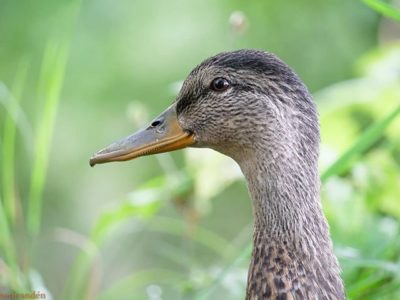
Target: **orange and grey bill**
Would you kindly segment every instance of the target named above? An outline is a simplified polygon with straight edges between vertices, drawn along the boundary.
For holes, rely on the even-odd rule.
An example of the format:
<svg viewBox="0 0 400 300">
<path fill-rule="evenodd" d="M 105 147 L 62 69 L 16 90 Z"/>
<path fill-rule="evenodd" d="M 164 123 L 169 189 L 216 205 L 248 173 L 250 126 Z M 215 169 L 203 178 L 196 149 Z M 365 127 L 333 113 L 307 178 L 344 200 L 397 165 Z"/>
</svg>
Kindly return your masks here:
<svg viewBox="0 0 400 300">
<path fill-rule="evenodd" d="M 98 152 L 91 157 L 90 162 L 91 166 L 104 163 L 116 161 L 124 161 L 133 159 L 141 156 L 154 154 L 173 151 L 187 147 L 194 143 L 194 137 L 192 133 L 184 131 L 178 122 L 178 121 L 174 104 L 153 121 L 152 125 L 131 135 L 111 144 Z"/>
</svg>

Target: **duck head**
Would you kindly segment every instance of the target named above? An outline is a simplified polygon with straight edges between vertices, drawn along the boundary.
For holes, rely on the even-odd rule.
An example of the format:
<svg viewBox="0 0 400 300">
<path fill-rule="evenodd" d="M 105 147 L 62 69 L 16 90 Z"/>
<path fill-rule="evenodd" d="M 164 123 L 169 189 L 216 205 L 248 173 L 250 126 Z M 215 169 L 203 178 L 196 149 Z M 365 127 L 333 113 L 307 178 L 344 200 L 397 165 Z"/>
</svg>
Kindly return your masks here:
<svg viewBox="0 0 400 300">
<path fill-rule="evenodd" d="M 208 147 L 230 156 L 239 163 L 256 153 L 268 149 L 276 150 L 280 145 L 295 144 L 300 141 L 304 147 L 317 149 L 319 137 L 318 122 L 314 105 L 306 88 L 290 68 L 274 55 L 262 51 L 252 50 L 239 50 L 231 52 L 224 52 L 205 60 L 192 71 L 184 82 L 175 102 L 165 111 L 152 121 L 148 127 L 114 143 L 96 153 L 90 160 L 90 165 L 116 161 L 125 161 L 141 156 L 171 151 L 187 147 Z"/>
</svg>

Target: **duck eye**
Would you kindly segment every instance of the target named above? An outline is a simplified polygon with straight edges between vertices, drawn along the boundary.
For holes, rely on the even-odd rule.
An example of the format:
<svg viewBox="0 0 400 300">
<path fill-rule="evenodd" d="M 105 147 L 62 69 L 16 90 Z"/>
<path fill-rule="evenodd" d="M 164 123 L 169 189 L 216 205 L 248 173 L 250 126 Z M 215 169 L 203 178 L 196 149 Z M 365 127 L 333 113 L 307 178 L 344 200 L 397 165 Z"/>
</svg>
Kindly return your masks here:
<svg viewBox="0 0 400 300">
<path fill-rule="evenodd" d="M 227 90 L 227 89 L 230 85 L 230 84 L 227 79 L 223 78 L 216 78 L 211 82 L 210 87 L 211 89 L 215 91 L 220 92 Z"/>
</svg>

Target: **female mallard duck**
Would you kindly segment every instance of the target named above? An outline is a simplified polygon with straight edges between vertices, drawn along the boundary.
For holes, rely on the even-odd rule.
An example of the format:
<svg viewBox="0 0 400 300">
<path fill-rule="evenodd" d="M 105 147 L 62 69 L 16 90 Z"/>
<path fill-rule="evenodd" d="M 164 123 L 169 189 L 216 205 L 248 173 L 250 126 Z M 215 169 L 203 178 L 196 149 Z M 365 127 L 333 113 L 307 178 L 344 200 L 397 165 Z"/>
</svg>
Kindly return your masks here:
<svg viewBox="0 0 400 300">
<path fill-rule="evenodd" d="M 238 163 L 246 179 L 251 197 L 255 220 L 254 229 L 254 242 L 246 294 L 246 299 L 344 299 L 345 295 L 337 260 L 333 253 L 327 222 L 321 209 L 319 194 L 320 183 L 317 164 L 319 153 L 319 124 L 316 109 L 308 90 L 295 73 L 284 63 L 274 55 L 257 50 L 240 50 L 219 54 L 204 61 L 189 74 L 176 100 L 169 108 L 153 121 L 149 127 L 110 145 L 93 156 L 90 161 L 91 166 L 100 163 L 129 160 L 140 156 L 171 151 L 187 147 L 208 147 L 231 157 Z"/>
</svg>

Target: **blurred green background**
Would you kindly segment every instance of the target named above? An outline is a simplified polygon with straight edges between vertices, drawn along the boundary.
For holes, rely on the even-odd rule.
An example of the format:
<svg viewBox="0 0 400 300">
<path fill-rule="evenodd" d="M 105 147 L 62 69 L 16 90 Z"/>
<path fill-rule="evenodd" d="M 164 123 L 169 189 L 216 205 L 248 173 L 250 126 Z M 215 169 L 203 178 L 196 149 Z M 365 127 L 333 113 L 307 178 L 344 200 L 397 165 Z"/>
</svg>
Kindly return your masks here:
<svg viewBox="0 0 400 300">
<path fill-rule="evenodd" d="M 236 165 L 229 159 L 209 150 L 187 150 L 145 158 L 122 164 L 111 164 L 90 168 L 88 160 L 92 153 L 111 142 L 143 126 L 172 102 L 182 81 L 194 66 L 207 57 L 222 51 L 241 48 L 256 48 L 274 52 L 291 66 L 309 87 L 319 107 L 321 119 L 322 142 L 321 157 L 322 199 L 350 299 L 400 299 L 400 198 L 400 22 L 399 2 L 382 2 L 378 0 L 310 0 L 286 1 L 259 0 L 245 1 L 234 0 L 156 1 L 0 0 L 0 292 L 41 291 L 50 299 L 243 299 L 249 261 L 252 230 L 251 206 L 245 183 Z"/>
</svg>

